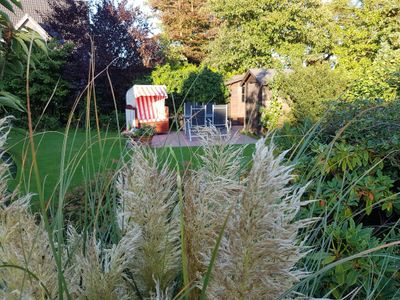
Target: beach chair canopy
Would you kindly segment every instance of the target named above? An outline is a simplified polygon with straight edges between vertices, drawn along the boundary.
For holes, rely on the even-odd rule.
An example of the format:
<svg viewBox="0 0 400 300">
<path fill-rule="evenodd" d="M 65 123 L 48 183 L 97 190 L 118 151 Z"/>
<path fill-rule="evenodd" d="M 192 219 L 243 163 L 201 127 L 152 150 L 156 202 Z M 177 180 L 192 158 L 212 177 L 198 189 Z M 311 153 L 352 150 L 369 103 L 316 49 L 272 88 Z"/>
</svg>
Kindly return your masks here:
<svg viewBox="0 0 400 300">
<path fill-rule="evenodd" d="M 139 121 L 152 122 L 162 121 L 169 118 L 166 114 L 165 107 L 165 99 L 168 98 L 166 86 L 162 85 L 134 85 L 133 90 L 137 112 L 137 117 Z"/>
</svg>

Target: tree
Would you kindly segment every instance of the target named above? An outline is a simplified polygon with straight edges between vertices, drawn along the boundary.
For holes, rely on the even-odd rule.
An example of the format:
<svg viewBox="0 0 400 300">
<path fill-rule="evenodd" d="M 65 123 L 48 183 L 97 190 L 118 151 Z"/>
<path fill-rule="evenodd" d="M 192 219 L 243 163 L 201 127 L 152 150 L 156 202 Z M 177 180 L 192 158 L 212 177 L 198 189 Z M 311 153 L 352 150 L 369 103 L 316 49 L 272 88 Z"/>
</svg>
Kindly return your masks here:
<svg viewBox="0 0 400 300">
<path fill-rule="evenodd" d="M 53 36 L 62 43 L 66 41 L 73 43 L 74 47 L 69 56 L 66 64 L 63 70 L 63 77 L 70 82 L 72 92 L 67 100 L 70 108 L 77 97 L 87 84 L 87 76 L 90 58 L 90 38 L 89 40 L 90 27 L 88 19 L 89 9 L 85 2 L 81 2 L 69 0 L 65 1 L 57 0 L 59 1 L 48 1 L 52 10 L 49 15 L 44 16 L 45 29 Z"/>
<path fill-rule="evenodd" d="M 326 15 L 331 26 L 332 34 L 332 52 L 337 58 L 337 66 L 348 70 L 352 70 L 356 77 L 367 67 L 378 58 L 380 52 L 384 46 L 388 50 L 395 50 L 400 48 L 400 41 L 398 35 L 400 28 L 400 24 L 398 20 L 400 16 L 399 4 L 398 0 L 388 0 L 384 1 L 376 0 L 357 1 L 357 5 L 348 1 L 340 0 L 335 0 L 326 4 Z"/>
<path fill-rule="evenodd" d="M 326 47 L 327 39 L 320 37 L 327 34 L 321 30 L 319 24 L 321 20 L 320 2 L 313 0 L 262 0 L 258 1 L 240 0 L 210 0 L 210 8 L 221 23 L 216 39 L 210 45 L 210 52 L 207 61 L 221 72 L 227 73 L 242 72 L 249 68 L 260 67 L 271 67 L 275 65 L 286 66 L 301 64 L 308 56 L 318 54 Z"/>
<path fill-rule="evenodd" d="M 137 8 L 126 9 L 127 1 L 122 1 L 115 7 L 110 0 L 104 0 L 96 6 L 97 12 L 92 16 L 91 35 L 95 43 L 96 73 L 100 72 L 115 60 L 109 67 L 109 72 L 116 94 L 117 99 L 121 100 L 119 103 L 121 109 L 125 103 L 124 97 L 132 82 L 134 74 L 140 73 L 144 71 L 144 67 L 141 50 L 140 50 L 149 32 L 148 25 L 141 11 Z M 107 76 L 103 74 L 96 82 L 97 87 L 96 92 L 101 97 L 102 102 L 100 106 L 103 110 L 108 111 L 114 107 Z"/>
<path fill-rule="evenodd" d="M 217 37 L 210 45 L 210 52 L 206 61 L 220 72 L 226 74 L 243 72 L 249 68 L 259 67 L 290 68 L 296 71 L 280 82 L 280 94 L 292 99 L 293 111 L 298 119 L 310 118 L 314 120 L 318 119 L 329 106 L 329 102 L 338 98 L 342 101 L 354 101 L 358 99 L 381 99 L 388 101 L 395 99 L 398 87 L 398 75 L 400 60 L 400 42 L 398 33 L 400 30 L 398 0 L 381 1 L 377 0 L 354 1 L 342 0 L 325 1 L 307 0 L 261 0 L 256 2 L 247 0 L 210 0 L 210 6 L 215 16 L 220 20 L 221 24 Z"/>
<path fill-rule="evenodd" d="M 215 26 L 215 20 L 207 9 L 207 0 L 192 0 L 188 1 L 174 0 L 150 0 L 149 3 L 159 14 L 165 34 L 171 43 L 177 43 L 181 45 L 183 54 L 187 57 L 188 61 L 192 63 L 198 64 L 205 58 L 205 47 L 212 38 L 213 38 Z"/>
<path fill-rule="evenodd" d="M 135 76 L 138 76 L 146 70 L 143 61 L 144 56 L 148 62 L 152 60 L 152 51 L 158 53 L 156 41 L 148 38 L 149 32 L 148 22 L 139 8 L 130 6 L 127 0 L 120 1 L 116 3 L 111 0 L 103 0 L 90 10 L 86 3 L 67 0 L 65 1 L 49 2 L 52 8 L 52 12 L 46 19 L 51 30 L 58 33 L 64 39 L 74 43 L 75 48 L 65 69 L 66 78 L 71 82 L 75 93 L 71 99 L 72 102 L 86 85 L 87 81 L 90 59 L 92 54 L 91 39 L 94 41 L 95 69 L 96 74 L 107 68 L 111 78 L 119 109 L 123 107 L 125 102 L 125 94 Z M 107 75 L 103 73 L 95 81 L 99 111 L 107 112 L 114 107 L 113 97 Z"/>
</svg>

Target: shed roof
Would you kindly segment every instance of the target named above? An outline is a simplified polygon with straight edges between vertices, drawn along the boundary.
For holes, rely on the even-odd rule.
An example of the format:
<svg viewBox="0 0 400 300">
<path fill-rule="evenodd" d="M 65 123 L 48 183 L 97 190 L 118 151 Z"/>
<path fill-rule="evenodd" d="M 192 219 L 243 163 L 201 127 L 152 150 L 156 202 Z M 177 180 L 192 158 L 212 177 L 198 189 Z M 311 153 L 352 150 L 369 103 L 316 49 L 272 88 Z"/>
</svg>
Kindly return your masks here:
<svg viewBox="0 0 400 300">
<path fill-rule="evenodd" d="M 235 75 L 226 81 L 225 80 L 225 85 L 230 85 L 236 83 L 240 81 L 241 85 L 243 85 L 252 75 L 260 85 L 266 85 L 272 81 L 274 77 L 278 72 L 278 70 L 274 69 L 252 68 L 245 73 L 240 75 Z M 284 69 L 283 72 L 286 73 L 290 73 L 294 71 L 290 69 L 289 69 Z"/>
<path fill-rule="evenodd" d="M 240 81 L 242 81 L 242 80 L 244 76 L 244 74 L 240 74 L 242 75 L 235 75 L 230 78 L 226 81 L 225 80 L 225 85 L 230 85 Z"/>
<path fill-rule="evenodd" d="M 273 79 L 277 72 L 275 69 L 274 69 L 273 69 L 251 68 L 253 69 L 249 69 L 243 77 L 243 79 L 241 83 L 243 85 L 252 75 L 260 85 L 265 85 Z"/>
</svg>

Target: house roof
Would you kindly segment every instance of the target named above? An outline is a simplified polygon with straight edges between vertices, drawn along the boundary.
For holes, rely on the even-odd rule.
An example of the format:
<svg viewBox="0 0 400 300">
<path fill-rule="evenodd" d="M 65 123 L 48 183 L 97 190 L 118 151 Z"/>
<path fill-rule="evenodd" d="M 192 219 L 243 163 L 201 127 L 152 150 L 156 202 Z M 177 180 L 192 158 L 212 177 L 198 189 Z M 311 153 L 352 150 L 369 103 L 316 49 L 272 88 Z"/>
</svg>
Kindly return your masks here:
<svg viewBox="0 0 400 300">
<path fill-rule="evenodd" d="M 20 0 L 22 5 L 22 10 L 14 5 L 13 4 L 14 13 L 9 13 L 9 16 L 14 26 L 16 26 L 21 20 L 27 14 L 38 23 L 43 23 L 43 15 L 51 11 L 51 9 L 48 0 Z"/>
<path fill-rule="evenodd" d="M 49 36 L 45 29 L 33 18 L 28 14 L 25 14 L 17 23 L 14 27 L 17 29 L 24 28 L 29 28 L 33 30 L 39 34 L 44 40 L 46 40 L 50 37 Z"/>
</svg>

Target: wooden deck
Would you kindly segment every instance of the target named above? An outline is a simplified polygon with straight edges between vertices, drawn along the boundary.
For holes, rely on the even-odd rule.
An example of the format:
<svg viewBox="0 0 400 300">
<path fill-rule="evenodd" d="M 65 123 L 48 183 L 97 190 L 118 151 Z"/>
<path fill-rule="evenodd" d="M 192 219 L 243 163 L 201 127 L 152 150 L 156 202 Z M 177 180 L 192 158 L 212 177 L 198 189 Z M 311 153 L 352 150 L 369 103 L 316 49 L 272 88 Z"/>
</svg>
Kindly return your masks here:
<svg viewBox="0 0 400 300">
<path fill-rule="evenodd" d="M 173 132 L 166 134 L 159 134 L 154 136 L 150 145 L 155 148 L 170 146 L 171 147 L 182 147 L 201 146 L 201 138 L 193 138 L 191 142 L 182 130 L 179 132 Z M 230 133 L 230 137 L 228 137 L 230 144 L 254 144 L 257 140 L 251 137 L 241 134 L 240 135 L 240 130 L 244 127 L 240 126 L 233 126 Z"/>
</svg>

